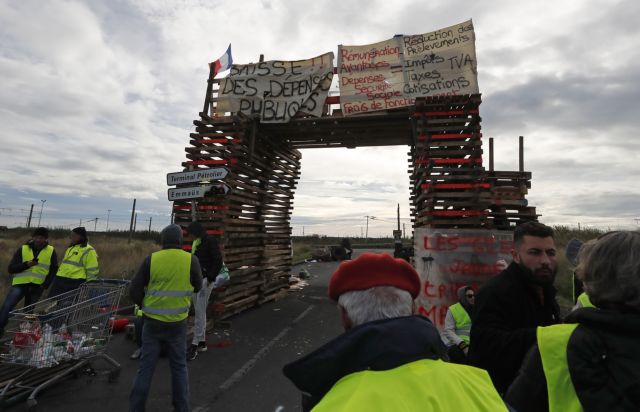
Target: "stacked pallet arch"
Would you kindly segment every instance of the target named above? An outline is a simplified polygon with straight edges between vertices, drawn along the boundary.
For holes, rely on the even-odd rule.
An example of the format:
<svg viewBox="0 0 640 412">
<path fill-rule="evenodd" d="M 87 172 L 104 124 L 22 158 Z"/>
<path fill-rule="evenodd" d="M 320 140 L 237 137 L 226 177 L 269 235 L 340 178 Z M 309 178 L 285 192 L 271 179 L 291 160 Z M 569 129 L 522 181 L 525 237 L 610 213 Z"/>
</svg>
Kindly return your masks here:
<svg viewBox="0 0 640 412">
<path fill-rule="evenodd" d="M 200 221 L 211 235 L 220 238 L 225 261 L 231 272 L 231 282 L 225 290 L 213 298 L 225 317 L 286 295 L 292 261 L 291 230 L 290 224 L 303 149 L 404 145 L 409 148 L 408 155 L 412 222 L 414 227 L 465 229 L 511 230 L 519 223 L 537 219 L 538 215 L 525 198 L 531 185 L 531 173 L 524 171 L 522 138 L 520 142 L 520 167 L 518 171 L 496 171 L 493 167 L 493 141 L 489 142 L 489 169 L 485 168 L 480 106 L 482 99 L 478 89 L 474 29 L 471 20 L 426 34 L 396 36 L 385 41 L 362 46 L 338 46 L 336 67 L 333 52 L 298 61 L 273 60 L 233 66 L 227 76 L 216 80 L 213 64 L 209 75 L 204 106 L 194 124 L 181 174 L 200 173 L 208 179 L 176 180 L 169 193 L 175 223 L 185 227 L 192 221 Z M 339 94 L 328 95 L 333 83 L 339 85 Z"/>
</svg>

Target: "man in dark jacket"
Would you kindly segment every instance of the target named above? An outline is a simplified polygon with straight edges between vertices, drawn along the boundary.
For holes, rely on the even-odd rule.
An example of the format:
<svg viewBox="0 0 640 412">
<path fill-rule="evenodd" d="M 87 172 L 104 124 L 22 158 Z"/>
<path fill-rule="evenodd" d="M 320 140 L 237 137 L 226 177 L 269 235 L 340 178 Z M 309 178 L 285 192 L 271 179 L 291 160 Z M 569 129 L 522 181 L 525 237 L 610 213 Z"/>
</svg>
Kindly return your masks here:
<svg viewBox="0 0 640 412">
<path fill-rule="evenodd" d="M 537 328 L 537 343 L 527 355 L 519 375 L 509 389 L 506 396 L 509 402 L 521 412 L 568 411 L 638 411 L 640 404 L 640 292 L 640 231 L 607 234 L 594 244 L 583 262 L 582 257 L 577 271 L 590 297 L 599 308 L 579 308 L 568 315 L 566 324 Z"/>
<path fill-rule="evenodd" d="M 507 411 L 507 407 L 493 387 L 486 371 L 467 366 L 451 364 L 442 361 L 446 356 L 446 349 L 435 326 L 426 318 L 413 315 L 415 297 L 419 294 L 421 282 L 414 268 L 404 260 L 392 258 L 389 254 L 364 253 L 354 260 L 341 264 L 330 280 L 329 295 L 337 303 L 345 333 L 303 358 L 285 366 L 283 372 L 303 393 L 303 411 L 325 412 L 358 411 L 388 411 L 403 412 L 426 410 L 435 412 L 454 411 Z"/>
<path fill-rule="evenodd" d="M 161 233 L 162 250 L 154 253 L 143 261 L 130 286 L 130 296 L 133 302 L 141 308 L 144 319 L 142 334 L 142 352 L 140 364 L 130 396 L 130 412 L 144 411 L 147 397 L 149 392 L 156 363 L 162 347 L 166 350 L 169 358 L 172 380 L 172 400 L 174 411 L 189 412 L 189 383 L 186 359 L 186 343 L 187 321 L 192 293 L 199 291 L 202 286 L 202 276 L 197 258 L 182 250 L 182 228 L 177 225 L 168 225 Z"/>
<path fill-rule="evenodd" d="M 477 294 L 472 320 L 469 357 L 472 364 L 488 371 L 498 392 L 504 393 L 515 377 L 526 354 L 536 341 L 536 327 L 551 325 L 559 322 L 559 308 L 555 298 L 555 289 L 553 285 L 557 269 L 556 256 L 556 249 L 553 237 L 553 229 L 538 222 L 528 222 L 516 227 L 514 232 L 513 261 L 505 270 L 485 284 Z"/>
<path fill-rule="evenodd" d="M 55 249 L 48 244 L 48 229 L 41 227 L 33 231 L 32 238 L 16 251 L 8 267 L 8 271 L 13 277 L 11 286 L 0 311 L 0 337 L 3 333 L 10 313 L 24 297 L 24 306 L 28 306 L 38 301 L 44 290 L 49 287 L 54 278 L 58 268 L 58 263 Z"/>
<path fill-rule="evenodd" d="M 214 237 L 208 235 L 205 228 L 198 222 L 193 222 L 188 225 L 187 231 L 188 235 L 193 238 L 191 252 L 198 260 L 202 269 L 203 285 L 198 293 L 194 293 L 193 302 L 195 314 L 193 340 L 187 354 L 188 360 L 194 360 L 197 356 L 198 352 L 203 352 L 207 350 L 206 339 L 206 314 L 209 301 L 215 280 L 221 270 L 223 262 L 218 242 Z"/>
</svg>

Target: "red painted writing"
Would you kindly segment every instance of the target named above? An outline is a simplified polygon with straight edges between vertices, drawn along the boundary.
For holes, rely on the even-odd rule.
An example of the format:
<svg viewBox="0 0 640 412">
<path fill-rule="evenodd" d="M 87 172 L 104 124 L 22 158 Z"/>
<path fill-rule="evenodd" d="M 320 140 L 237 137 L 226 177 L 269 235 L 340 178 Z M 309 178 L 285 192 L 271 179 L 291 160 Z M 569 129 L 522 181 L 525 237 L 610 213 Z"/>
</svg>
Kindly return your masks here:
<svg viewBox="0 0 640 412">
<path fill-rule="evenodd" d="M 472 253 L 479 254 L 494 254 L 498 253 L 503 254 L 509 254 L 512 247 L 512 241 L 497 239 L 491 236 L 468 236 L 464 237 L 460 236 L 425 236 L 423 242 L 424 250 L 432 250 L 441 252 L 452 251 L 457 251 L 464 247 L 468 247 Z"/>
</svg>

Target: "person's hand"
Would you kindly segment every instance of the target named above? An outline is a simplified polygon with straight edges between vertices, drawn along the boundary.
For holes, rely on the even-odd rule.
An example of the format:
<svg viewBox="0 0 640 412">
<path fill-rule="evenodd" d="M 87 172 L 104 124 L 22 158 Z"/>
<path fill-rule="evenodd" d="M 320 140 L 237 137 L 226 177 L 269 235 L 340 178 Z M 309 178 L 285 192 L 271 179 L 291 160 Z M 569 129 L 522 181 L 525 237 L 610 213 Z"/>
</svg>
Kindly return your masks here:
<svg viewBox="0 0 640 412">
<path fill-rule="evenodd" d="M 468 346 L 464 348 L 463 351 L 466 357 L 467 354 L 468 355 L 469 348 Z"/>
<path fill-rule="evenodd" d="M 37 265 L 39 261 L 33 260 L 31 261 L 26 262 L 28 267 L 32 267 Z"/>
</svg>

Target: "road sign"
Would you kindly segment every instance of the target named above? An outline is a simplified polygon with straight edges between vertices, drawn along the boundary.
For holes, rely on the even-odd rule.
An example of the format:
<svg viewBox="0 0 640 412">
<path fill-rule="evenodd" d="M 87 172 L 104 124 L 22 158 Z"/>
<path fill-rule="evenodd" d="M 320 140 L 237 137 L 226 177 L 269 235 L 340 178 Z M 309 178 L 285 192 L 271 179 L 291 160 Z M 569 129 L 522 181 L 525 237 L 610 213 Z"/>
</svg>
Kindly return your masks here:
<svg viewBox="0 0 640 412">
<path fill-rule="evenodd" d="M 194 199 L 218 195 L 225 195 L 229 192 L 230 188 L 229 186 L 223 183 L 218 183 L 218 184 L 198 186 L 175 188 L 168 189 L 168 200 L 170 201 Z"/>
<path fill-rule="evenodd" d="M 228 168 L 220 167 L 218 168 L 203 169 L 184 172 L 168 173 L 167 176 L 167 185 L 173 185 L 205 181 L 219 180 L 223 179 L 228 175 L 229 171 Z"/>
</svg>

